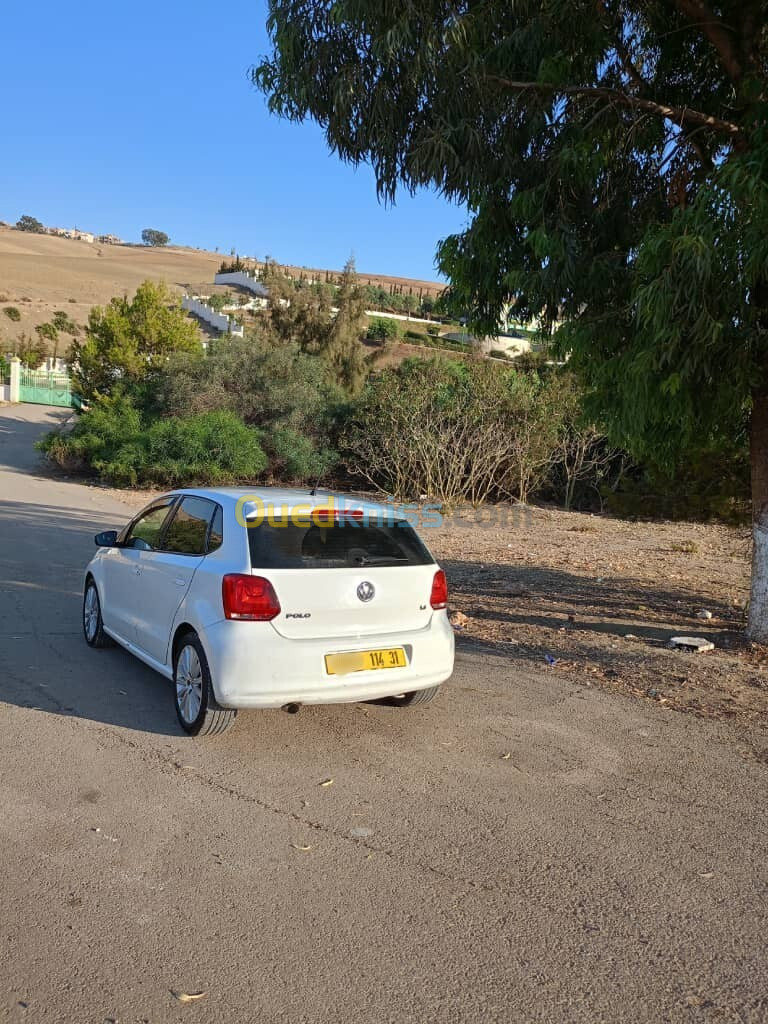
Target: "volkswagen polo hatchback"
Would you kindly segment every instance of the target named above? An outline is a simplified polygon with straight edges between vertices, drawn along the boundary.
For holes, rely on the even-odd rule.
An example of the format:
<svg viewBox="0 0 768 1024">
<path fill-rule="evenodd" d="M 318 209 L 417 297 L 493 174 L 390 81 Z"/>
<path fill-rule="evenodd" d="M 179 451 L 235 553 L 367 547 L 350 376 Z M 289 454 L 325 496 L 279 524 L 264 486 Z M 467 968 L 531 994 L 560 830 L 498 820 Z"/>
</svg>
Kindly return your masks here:
<svg viewBox="0 0 768 1024">
<path fill-rule="evenodd" d="M 174 683 L 177 718 L 190 734 L 212 734 L 230 727 L 239 708 L 274 708 L 391 698 L 403 708 L 430 703 L 453 670 L 454 638 L 447 616 L 446 577 L 412 526 L 391 507 L 347 498 L 265 488 L 253 492 L 226 488 L 182 490 L 157 498 L 120 531 L 106 531 L 95 536 L 98 550 L 86 569 L 83 608 L 84 637 L 90 646 L 100 648 L 115 641 Z"/>
</svg>

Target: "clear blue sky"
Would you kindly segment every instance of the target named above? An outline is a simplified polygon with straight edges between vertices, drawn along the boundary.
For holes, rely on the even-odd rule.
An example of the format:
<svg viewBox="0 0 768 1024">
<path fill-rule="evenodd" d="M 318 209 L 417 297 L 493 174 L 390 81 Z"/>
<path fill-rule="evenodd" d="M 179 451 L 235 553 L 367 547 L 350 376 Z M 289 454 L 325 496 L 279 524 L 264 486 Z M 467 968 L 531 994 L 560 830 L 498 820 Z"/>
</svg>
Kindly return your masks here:
<svg viewBox="0 0 768 1024">
<path fill-rule="evenodd" d="M 435 279 L 434 253 L 437 240 L 462 227 L 464 213 L 427 191 L 412 199 L 403 193 L 394 209 L 378 204 L 370 168 L 351 169 L 329 153 L 315 124 L 293 125 L 269 115 L 264 97 L 251 86 L 246 71 L 267 49 L 264 0 L 234 0 L 218 5 L 173 0 L 59 3 L 44 0 L 39 3 L 8 3 L 3 6 L 0 87 L 3 114 L 0 126 L 0 220 L 13 221 L 26 212 L 49 224 L 115 234 L 137 241 L 144 226 L 165 230 L 174 242 L 274 258 L 306 265 L 340 267 L 353 251 L 359 270 Z"/>
</svg>

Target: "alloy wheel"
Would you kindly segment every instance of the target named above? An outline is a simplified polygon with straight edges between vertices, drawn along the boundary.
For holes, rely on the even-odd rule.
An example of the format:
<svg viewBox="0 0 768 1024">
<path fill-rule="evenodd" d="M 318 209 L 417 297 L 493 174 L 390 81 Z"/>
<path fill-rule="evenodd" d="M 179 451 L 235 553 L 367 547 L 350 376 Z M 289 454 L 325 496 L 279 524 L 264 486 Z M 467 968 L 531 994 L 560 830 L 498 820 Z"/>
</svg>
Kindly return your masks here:
<svg viewBox="0 0 768 1024">
<path fill-rule="evenodd" d="M 202 702 L 203 688 L 202 668 L 198 654 L 194 647 L 190 645 L 185 645 L 179 654 L 176 671 L 176 695 L 178 708 L 181 716 L 185 722 L 191 725 L 195 722 L 199 714 Z"/>
<path fill-rule="evenodd" d="M 84 620 L 84 628 L 87 640 L 91 643 L 95 638 L 98 630 L 99 614 L 99 600 L 97 591 L 95 586 L 92 582 L 88 587 L 85 599 L 83 612 Z"/>
</svg>

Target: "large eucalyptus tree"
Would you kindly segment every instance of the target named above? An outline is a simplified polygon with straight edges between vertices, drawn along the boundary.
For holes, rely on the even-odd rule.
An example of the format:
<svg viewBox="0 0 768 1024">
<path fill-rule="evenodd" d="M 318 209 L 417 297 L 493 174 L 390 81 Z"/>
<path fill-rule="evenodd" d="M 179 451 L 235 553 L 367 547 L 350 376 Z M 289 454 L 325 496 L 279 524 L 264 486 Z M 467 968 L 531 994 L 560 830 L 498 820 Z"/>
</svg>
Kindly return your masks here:
<svg viewBox="0 0 768 1024">
<path fill-rule="evenodd" d="M 750 421 L 755 544 L 750 625 L 751 636 L 768 642 L 768 2 L 758 0 L 271 0 L 268 26 L 274 50 L 251 73 L 275 112 L 295 120 L 311 117 L 323 126 L 329 146 L 345 160 L 371 162 L 382 198 L 393 199 L 398 189 L 432 186 L 469 208 L 468 227 L 438 246 L 438 263 L 449 279 L 451 295 L 481 329 L 493 332 L 504 304 L 513 299 L 521 315 L 562 321 L 555 340 L 589 382 L 591 404 L 608 420 L 615 438 L 639 453 L 673 460 L 691 441 L 738 430 Z"/>
</svg>

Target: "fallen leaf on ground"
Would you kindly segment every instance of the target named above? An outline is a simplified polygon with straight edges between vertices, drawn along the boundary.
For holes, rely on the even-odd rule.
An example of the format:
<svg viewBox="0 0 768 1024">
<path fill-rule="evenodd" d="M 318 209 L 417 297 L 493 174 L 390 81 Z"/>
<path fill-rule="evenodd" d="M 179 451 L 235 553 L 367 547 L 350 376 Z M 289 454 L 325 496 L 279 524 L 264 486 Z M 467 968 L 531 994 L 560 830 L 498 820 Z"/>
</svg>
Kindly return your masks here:
<svg viewBox="0 0 768 1024">
<path fill-rule="evenodd" d="M 704 873 L 700 873 L 700 877 L 703 879 L 710 879 L 714 877 L 714 872 L 706 872 Z"/>
<path fill-rule="evenodd" d="M 190 993 L 178 992 L 171 990 L 172 996 L 178 1001 L 182 1003 L 187 1003 L 196 1001 L 206 997 L 207 993 L 205 992 Z"/>
<path fill-rule="evenodd" d="M 291 844 L 292 848 L 301 851 L 306 852 L 312 849 L 311 845 Z"/>
<path fill-rule="evenodd" d="M 328 787 L 332 785 L 334 781 L 334 779 L 333 778 L 329 778 L 324 780 L 320 783 L 320 787 Z"/>
<path fill-rule="evenodd" d="M 505 760 L 509 760 L 511 757 L 511 753 L 509 752 L 502 755 L 501 754 L 501 759 Z"/>
</svg>

